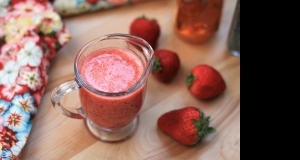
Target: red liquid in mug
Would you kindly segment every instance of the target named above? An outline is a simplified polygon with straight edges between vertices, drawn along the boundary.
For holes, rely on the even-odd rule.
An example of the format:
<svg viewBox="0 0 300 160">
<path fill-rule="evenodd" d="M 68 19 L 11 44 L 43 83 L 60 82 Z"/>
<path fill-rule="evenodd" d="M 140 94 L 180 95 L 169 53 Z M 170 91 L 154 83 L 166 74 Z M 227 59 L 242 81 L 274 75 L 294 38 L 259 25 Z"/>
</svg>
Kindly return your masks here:
<svg viewBox="0 0 300 160">
<path fill-rule="evenodd" d="M 101 49 L 89 55 L 84 61 L 82 67 L 81 65 L 80 73 L 85 82 L 90 86 L 100 91 L 114 93 L 125 91 L 131 88 L 140 78 L 144 70 L 144 66 L 139 58 L 135 54 L 128 50 L 116 48 L 104 48 L 106 49 Z M 104 96 L 98 95 L 90 91 L 83 87 L 79 90 L 81 104 L 89 119 L 99 126 L 111 129 L 119 129 L 132 122 L 140 110 L 145 96 L 146 84 L 140 88 L 129 94 L 123 96 L 113 97 Z"/>
</svg>

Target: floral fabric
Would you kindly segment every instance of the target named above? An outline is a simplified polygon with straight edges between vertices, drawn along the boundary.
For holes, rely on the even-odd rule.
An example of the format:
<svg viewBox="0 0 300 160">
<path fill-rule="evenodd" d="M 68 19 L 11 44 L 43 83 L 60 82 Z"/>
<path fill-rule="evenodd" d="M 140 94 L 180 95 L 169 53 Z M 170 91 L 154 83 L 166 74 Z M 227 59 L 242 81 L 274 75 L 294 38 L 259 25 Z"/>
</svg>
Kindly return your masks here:
<svg viewBox="0 0 300 160">
<path fill-rule="evenodd" d="M 98 11 L 99 10 L 108 9 L 124 5 L 128 5 L 144 1 L 146 0 L 54 0 L 53 3 L 53 5 L 55 9 L 60 15 L 65 16 L 76 15 L 85 13 L 90 12 Z"/>
<path fill-rule="evenodd" d="M 19 155 L 27 140 L 36 114 L 48 80 L 48 69 L 51 61 L 59 49 L 65 45 L 72 37 L 64 25 L 59 15 L 47 0 L 0 0 L 0 160 L 12 159 L 16 159 Z"/>
</svg>

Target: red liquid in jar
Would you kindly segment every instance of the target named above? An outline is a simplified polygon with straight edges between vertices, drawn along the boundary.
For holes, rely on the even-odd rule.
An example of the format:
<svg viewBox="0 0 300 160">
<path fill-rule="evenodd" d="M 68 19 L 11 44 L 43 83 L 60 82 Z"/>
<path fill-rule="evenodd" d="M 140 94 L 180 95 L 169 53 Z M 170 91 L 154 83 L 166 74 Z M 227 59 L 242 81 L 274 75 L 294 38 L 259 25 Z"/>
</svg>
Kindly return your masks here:
<svg viewBox="0 0 300 160">
<path fill-rule="evenodd" d="M 223 4 L 223 0 L 177 0 L 178 10 L 175 19 L 175 31 L 179 37 L 191 43 L 201 44 L 205 42 L 218 30 L 222 11 Z"/>
</svg>

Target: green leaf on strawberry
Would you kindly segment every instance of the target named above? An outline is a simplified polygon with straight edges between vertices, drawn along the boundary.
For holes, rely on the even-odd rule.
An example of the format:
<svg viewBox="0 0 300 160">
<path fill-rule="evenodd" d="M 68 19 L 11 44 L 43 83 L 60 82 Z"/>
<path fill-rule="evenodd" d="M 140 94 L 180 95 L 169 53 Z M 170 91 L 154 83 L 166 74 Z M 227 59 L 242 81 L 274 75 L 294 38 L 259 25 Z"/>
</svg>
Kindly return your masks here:
<svg viewBox="0 0 300 160">
<path fill-rule="evenodd" d="M 197 127 L 198 132 L 198 136 L 199 136 L 196 142 L 195 143 L 195 144 L 201 141 L 205 135 L 215 133 L 216 131 L 216 129 L 211 127 L 209 127 L 209 121 L 210 117 L 205 118 L 205 116 L 203 112 L 204 111 L 199 110 L 201 115 L 200 114 L 200 119 L 202 120 L 198 121 L 197 119 L 192 119 L 194 122 L 196 129 Z"/>
<path fill-rule="evenodd" d="M 198 78 L 191 73 L 188 73 L 186 77 L 186 83 L 188 86 L 189 87 L 192 85 L 193 81 L 194 81 Z"/>
<path fill-rule="evenodd" d="M 153 66 L 153 70 L 154 72 L 158 72 L 162 71 L 162 67 L 160 63 L 160 58 L 156 57 L 155 56 Z"/>
</svg>

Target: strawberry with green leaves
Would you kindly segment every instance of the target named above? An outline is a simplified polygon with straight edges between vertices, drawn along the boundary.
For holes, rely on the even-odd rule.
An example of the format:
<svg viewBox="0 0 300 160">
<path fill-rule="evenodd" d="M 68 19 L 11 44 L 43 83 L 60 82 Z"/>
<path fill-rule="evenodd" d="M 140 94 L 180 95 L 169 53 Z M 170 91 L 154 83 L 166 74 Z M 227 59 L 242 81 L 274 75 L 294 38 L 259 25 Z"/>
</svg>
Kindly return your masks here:
<svg viewBox="0 0 300 160">
<path fill-rule="evenodd" d="M 145 16 L 143 16 L 135 19 L 131 22 L 130 27 L 129 33 L 134 36 L 140 37 L 141 38 L 148 42 L 154 50 L 155 50 L 160 34 L 160 27 L 158 23 L 155 19 L 150 19 Z"/>
<path fill-rule="evenodd" d="M 174 52 L 169 50 L 163 49 L 159 49 L 161 50 L 157 50 L 154 54 L 154 62 L 152 71 L 152 75 L 160 81 L 164 83 L 168 83 L 173 80 L 173 79 L 177 74 L 180 68 L 180 60 L 177 54 L 177 53 Z"/>
<path fill-rule="evenodd" d="M 201 142 L 202 139 L 208 134 L 215 133 L 216 129 L 209 126 L 209 123 L 210 117 L 206 117 L 204 113 L 199 109 L 195 107 L 191 106 L 171 111 L 160 116 L 157 122 L 159 129 L 169 136 L 171 137 L 182 144 L 190 146 L 195 145 Z"/>
<path fill-rule="evenodd" d="M 199 99 L 209 99 L 217 96 L 224 92 L 226 85 L 224 80 L 219 72 L 210 66 L 205 64 L 200 64 L 202 65 L 198 65 L 195 67 L 187 74 L 186 79 L 186 83 L 188 87 L 189 92 L 195 97 Z"/>
</svg>

